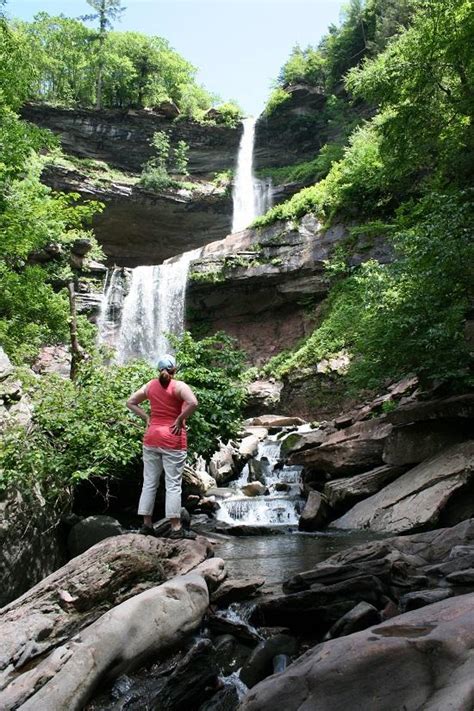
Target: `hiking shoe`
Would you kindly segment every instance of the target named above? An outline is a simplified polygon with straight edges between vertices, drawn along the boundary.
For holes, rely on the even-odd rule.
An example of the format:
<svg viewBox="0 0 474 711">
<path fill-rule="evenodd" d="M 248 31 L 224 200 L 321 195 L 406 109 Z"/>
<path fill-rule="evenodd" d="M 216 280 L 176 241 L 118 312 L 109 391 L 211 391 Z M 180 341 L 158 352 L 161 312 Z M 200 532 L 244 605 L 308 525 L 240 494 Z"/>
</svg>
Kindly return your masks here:
<svg viewBox="0 0 474 711">
<path fill-rule="evenodd" d="M 151 526 L 142 526 L 138 531 L 138 533 L 147 536 L 156 536 L 155 529 Z"/>
<path fill-rule="evenodd" d="M 191 531 L 186 530 L 182 528 L 178 528 L 180 529 L 170 531 L 167 537 L 171 539 L 176 540 L 185 539 L 192 540 L 196 539 L 196 534 Z"/>
</svg>

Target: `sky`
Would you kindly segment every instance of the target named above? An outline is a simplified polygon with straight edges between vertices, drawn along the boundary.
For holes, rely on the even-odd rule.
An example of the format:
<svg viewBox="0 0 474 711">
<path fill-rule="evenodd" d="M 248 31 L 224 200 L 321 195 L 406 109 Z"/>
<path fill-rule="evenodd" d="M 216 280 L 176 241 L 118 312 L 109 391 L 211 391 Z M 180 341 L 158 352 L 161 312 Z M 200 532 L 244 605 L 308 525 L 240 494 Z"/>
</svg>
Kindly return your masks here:
<svg viewBox="0 0 474 711">
<path fill-rule="evenodd" d="M 257 115 L 262 111 L 278 73 L 295 45 L 317 44 L 331 23 L 338 24 L 344 0 L 124 0 L 125 11 L 120 22 L 116 23 L 115 30 L 131 30 L 164 37 L 172 47 L 198 68 L 198 80 L 210 91 L 219 95 L 222 100 L 236 100 L 247 115 Z M 91 9 L 84 0 L 8 0 L 6 8 L 9 15 L 30 21 L 38 11 L 75 17 L 90 13 Z"/>
</svg>

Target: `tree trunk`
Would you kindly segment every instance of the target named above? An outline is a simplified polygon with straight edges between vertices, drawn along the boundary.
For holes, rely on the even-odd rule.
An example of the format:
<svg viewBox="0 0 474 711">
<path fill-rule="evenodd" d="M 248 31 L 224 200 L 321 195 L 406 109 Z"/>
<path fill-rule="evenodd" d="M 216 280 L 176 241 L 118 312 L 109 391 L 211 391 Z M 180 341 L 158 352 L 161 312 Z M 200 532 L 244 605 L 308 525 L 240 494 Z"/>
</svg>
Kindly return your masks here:
<svg viewBox="0 0 474 711">
<path fill-rule="evenodd" d="M 70 379 L 75 380 L 80 362 L 85 358 L 85 351 L 79 343 L 77 329 L 77 317 L 74 281 L 70 280 L 67 285 L 68 291 L 70 310 L 69 327 L 70 331 L 71 353 Z"/>
</svg>

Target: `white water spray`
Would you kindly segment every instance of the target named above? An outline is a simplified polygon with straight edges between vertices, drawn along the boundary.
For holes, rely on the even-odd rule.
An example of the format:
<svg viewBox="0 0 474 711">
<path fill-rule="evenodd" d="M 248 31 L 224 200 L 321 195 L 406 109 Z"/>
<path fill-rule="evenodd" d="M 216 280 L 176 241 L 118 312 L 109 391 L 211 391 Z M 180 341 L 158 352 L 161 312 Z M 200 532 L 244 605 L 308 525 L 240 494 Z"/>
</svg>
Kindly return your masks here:
<svg viewBox="0 0 474 711">
<path fill-rule="evenodd" d="M 137 358 L 144 359 L 154 364 L 161 353 L 172 350 L 166 334 L 181 335 L 184 328 L 184 317 L 187 276 L 190 263 L 199 257 L 201 250 L 197 249 L 167 260 L 160 266 L 139 266 L 129 272 L 129 285 L 128 292 L 124 298 L 124 269 L 115 269 L 107 281 L 99 324 L 100 339 L 116 347 L 116 360 L 121 363 Z"/>
<path fill-rule="evenodd" d="M 271 205 L 271 179 L 260 180 L 254 177 L 253 170 L 253 158 L 256 120 L 251 117 L 243 120 L 243 131 L 239 147 L 236 175 L 233 192 L 233 212 L 232 233 L 237 232 L 249 226 L 256 217 L 265 213 Z"/>
</svg>

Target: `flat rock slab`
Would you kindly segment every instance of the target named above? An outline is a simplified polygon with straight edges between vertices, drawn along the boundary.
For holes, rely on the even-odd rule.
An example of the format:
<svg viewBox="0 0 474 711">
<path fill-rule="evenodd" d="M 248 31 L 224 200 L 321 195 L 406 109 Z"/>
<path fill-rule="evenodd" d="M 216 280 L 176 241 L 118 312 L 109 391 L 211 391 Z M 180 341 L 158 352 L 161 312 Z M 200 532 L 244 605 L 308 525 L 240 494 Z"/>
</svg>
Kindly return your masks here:
<svg viewBox="0 0 474 711">
<path fill-rule="evenodd" d="M 421 530 L 430 526 L 435 526 L 453 494 L 465 488 L 474 479 L 474 440 L 451 447 L 407 472 L 373 496 L 357 504 L 343 516 L 330 525 L 338 529 L 369 529 L 380 532 L 400 532 Z"/>
<path fill-rule="evenodd" d="M 211 602 L 219 606 L 225 606 L 233 602 L 244 600 L 254 596 L 265 583 L 265 579 L 261 577 L 249 578 L 227 579 L 211 594 Z"/>
<path fill-rule="evenodd" d="M 321 445 L 293 452 L 290 457 L 290 463 L 295 464 L 301 464 L 312 469 L 327 473 L 333 476 L 348 476 L 366 471 L 371 468 L 383 464 L 382 458 L 384 443 L 392 429 L 392 425 L 380 417 L 370 421 L 363 421 L 329 435 Z"/>
<path fill-rule="evenodd" d="M 354 634 L 319 644 L 299 658 L 282 673 L 272 676 L 255 686 L 246 696 L 239 707 L 240 711 L 273 711 L 276 707 L 289 711 L 298 710 L 339 711 L 344 708 L 353 711 L 445 711 L 471 711 L 474 689 L 474 592 L 433 604 L 397 617 L 382 624 Z"/>
<path fill-rule="evenodd" d="M 367 472 L 351 477 L 337 479 L 327 482 L 324 487 L 323 492 L 330 506 L 341 513 L 341 510 L 347 509 L 361 499 L 372 495 L 376 493 L 385 486 L 401 475 L 406 468 L 383 465 Z"/>
<path fill-rule="evenodd" d="M 299 417 L 295 417 L 269 414 L 270 415 L 264 415 L 247 420 L 245 424 L 248 426 L 255 426 L 268 428 L 275 427 L 283 427 L 298 426 L 306 424 L 306 420 Z"/>
</svg>

